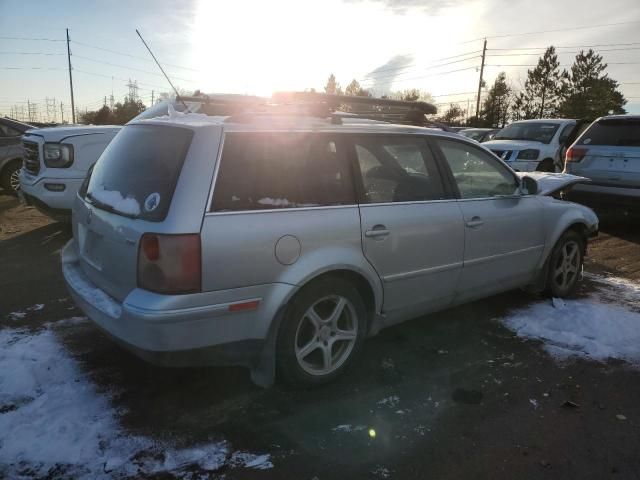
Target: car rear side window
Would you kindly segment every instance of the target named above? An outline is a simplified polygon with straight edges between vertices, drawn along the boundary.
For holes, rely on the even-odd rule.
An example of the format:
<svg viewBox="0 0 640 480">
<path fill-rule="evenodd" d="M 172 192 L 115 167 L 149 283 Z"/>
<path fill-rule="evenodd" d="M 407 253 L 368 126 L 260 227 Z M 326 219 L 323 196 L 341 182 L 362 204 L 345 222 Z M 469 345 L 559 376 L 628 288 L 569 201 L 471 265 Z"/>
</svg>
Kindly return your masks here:
<svg viewBox="0 0 640 480">
<path fill-rule="evenodd" d="M 214 189 L 212 211 L 240 211 L 285 208 L 295 208 L 355 204 L 355 193 L 349 167 L 346 161 L 344 152 L 336 135 L 306 132 L 300 133 L 269 132 L 265 133 L 229 133 L 225 136 L 221 161 Z"/>
<path fill-rule="evenodd" d="M 119 214 L 151 221 L 161 221 L 166 217 L 193 133 L 191 130 L 178 127 L 151 125 L 130 125 L 124 127 L 109 144 L 93 168 L 87 190 L 86 198 L 96 206 Z"/>
<path fill-rule="evenodd" d="M 362 181 L 363 193 L 360 203 L 382 203 L 435 200 L 445 198 L 444 188 L 433 156 L 424 138 L 420 137 L 400 136 L 388 136 L 371 135 L 353 137 L 354 146 Z"/>
<path fill-rule="evenodd" d="M 640 119 L 604 119 L 591 125 L 584 133 L 577 143 L 580 145 L 627 146 L 640 146 Z"/>
</svg>

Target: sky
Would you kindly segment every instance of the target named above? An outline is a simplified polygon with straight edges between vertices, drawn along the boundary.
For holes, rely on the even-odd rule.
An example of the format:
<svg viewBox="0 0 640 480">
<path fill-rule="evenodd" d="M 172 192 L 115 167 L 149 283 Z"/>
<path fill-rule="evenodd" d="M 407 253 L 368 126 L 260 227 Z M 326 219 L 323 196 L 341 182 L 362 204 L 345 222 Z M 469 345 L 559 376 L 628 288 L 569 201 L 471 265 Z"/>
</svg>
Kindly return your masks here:
<svg viewBox="0 0 640 480">
<path fill-rule="evenodd" d="M 529 68 L 550 44 L 558 47 L 561 65 L 569 67 L 577 51 L 591 44 L 605 58 L 610 76 L 620 82 L 622 91 L 628 99 L 627 111 L 640 114 L 640 3 L 636 0 L 537 0 L 293 0 L 252 1 L 244 0 L 111 0 L 56 0 L 0 0 L 0 114 L 26 113 L 29 104 L 40 120 L 60 115 L 60 104 L 67 120 L 70 114 L 69 78 L 66 53 L 65 28 L 69 29 L 76 109 L 98 109 L 112 93 L 117 102 L 129 92 L 129 80 L 137 82 L 140 98 L 149 106 L 152 97 L 170 88 L 135 32 L 138 28 L 171 78 L 181 90 L 267 95 L 280 90 L 322 89 L 332 72 L 344 88 L 353 78 L 378 95 L 414 87 L 431 94 L 442 111 L 452 102 L 474 110 L 484 36 L 488 40 L 484 78 L 490 85 L 500 71 L 505 71 L 514 90 L 521 89 Z"/>
</svg>

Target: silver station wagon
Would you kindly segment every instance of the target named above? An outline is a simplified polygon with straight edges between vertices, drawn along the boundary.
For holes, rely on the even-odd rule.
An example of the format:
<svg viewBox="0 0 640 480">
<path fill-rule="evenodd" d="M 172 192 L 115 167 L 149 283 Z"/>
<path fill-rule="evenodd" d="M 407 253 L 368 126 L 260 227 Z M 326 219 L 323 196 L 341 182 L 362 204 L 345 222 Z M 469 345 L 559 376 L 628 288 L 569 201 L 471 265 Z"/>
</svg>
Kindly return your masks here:
<svg viewBox="0 0 640 480">
<path fill-rule="evenodd" d="M 550 292 L 553 296 L 570 296 L 579 279 L 588 238 L 597 233 L 598 219 L 590 209 L 547 194 L 580 180 L 570 175 L 537 173 L 521 177 L 488 150 L 468 139 L 438 130 L 372 120 L 377 113 L 382 118 L 398 118 L 397 110 L 407 108 L 407 119 L 433 112 L 427 104 L 308 94 L 278 105 L 242 106 L 239 113 L 220 115 L 175 111 L 170 104 L 166 115 L 135 120 L 123 128 L 98 160 L 77 196 L 73 212 L 73 237 L 62 253 L 63 273 L 75 302 L 98 326 L 141 357 L 163 365 L 242 365 L 250 368 L 254 382 L 267 387 L 277 378 L 296 385 L 318 385 L 341 375 L 357 355 L 365 338 L 388 326 L 441 309 L 519 287 Z M 352 102 L 368 104 L 369 117 L 335 112 L 334 107 Z M 379 114 L 395 108 L 393 115 Z"/>
</svg>

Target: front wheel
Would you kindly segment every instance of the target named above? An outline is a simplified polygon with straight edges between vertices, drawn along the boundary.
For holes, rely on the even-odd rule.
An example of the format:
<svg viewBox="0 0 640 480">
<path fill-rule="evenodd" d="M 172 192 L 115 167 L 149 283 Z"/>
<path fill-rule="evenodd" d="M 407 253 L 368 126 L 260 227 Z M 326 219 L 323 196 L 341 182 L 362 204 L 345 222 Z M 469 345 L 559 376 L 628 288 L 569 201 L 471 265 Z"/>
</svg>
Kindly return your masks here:
<svg viewBox="0 0 640 480">
<path fill-rule="evenodd" d="M 356 288 L 348 282 L 338 278 L 317 281 L 303 288 L 294 299 L 285 317 L 278 339 L 278 356 L 277 361 L 279 373 L 285 382 L 297 386 L 312 386 L 327 383 L 344 372 L 358 353 L 365 336 L 367 319 L 365 306 Z"/>
<path fill-rule="evenodd" d="M 572 295 L 575 290 L 582 271 L 584 246 L 584 241 L 580 235 L 573 231 L 566 231 L 558 241 L 551 254 L 549 262 L 549 270 L 547 286 L 550 294 L 555 297 L 566 297 Z"/>
<path fill-rule="evenodd" d="M 21 167 L 21 161 L 14 161 L 6 165 L 1 174 L 0 179 L 0 186 L 8 193 L 12 195 L 16 195 L 20 187 L 19 175 Z"/>
</svg>

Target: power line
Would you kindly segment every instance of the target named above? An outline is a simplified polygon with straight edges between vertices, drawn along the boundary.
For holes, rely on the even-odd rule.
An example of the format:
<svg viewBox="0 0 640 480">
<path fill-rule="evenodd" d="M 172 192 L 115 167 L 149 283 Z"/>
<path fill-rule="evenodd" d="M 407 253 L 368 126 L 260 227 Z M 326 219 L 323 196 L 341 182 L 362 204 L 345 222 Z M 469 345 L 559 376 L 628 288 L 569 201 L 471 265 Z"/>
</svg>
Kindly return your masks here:
<svg viewBox="0 0 640 480">
<path fill-rule="evenodd" d="M 427 78 L 438 76 L 445 75 L 462 71 L 469 70 L 474 70 L 478 68 L 475 66 L 471 66 L 473 67 L 469 67 L 448 71 L 444 72 L 440 72 L 432 74 L 414 77 L 400 79 L 398 82 L 403 82 L 411 80 Z M 366 81 L 369 82 L 373 82 L 371 81 Z M 395 80 L 394 83 L 396 83 Z"/>
<path fill-rule="evenodd" d="M 59 42 L 63 42 L 66 40 L 62 39 L 38 38 L 18 37 L 6 37 L 2 36 L 0 39 L 5 40 L 10 40 L 31 41 L 42 41 Z"/>
<path fill-rule="evenodd" d="M 0 69 L 7 70 L 64 70 L 66 69 L 54 67 L 0 67 Z"/>
<path fill-rule="evenodd" d="M 34 55 L 53 56 L 64 55 L 64 53 L 55 53 L 35 52 L 0 52 L 0 55 Z"/>
<path fill-rule="evenodd" d="M 543 54 L 539 52 L 537 53 L 514 53 L 508 54 L 510 53 L 500 54 L 488 54 L 487 56 L 495 57 L 514 56 L 540 56 Z M 621 51 L 640 50 L 640 47 L 632 47 L 630 48 L 626 48 L 604 49 L 596 51 L 594 52 L 597 54 L 604 52 Z M 559 54 L 577 54 L 581 51 L 561 51 L 555 53 Z"/>
<path fill-rule="evenodd" d="M 453 64 L 465 62 L 470 60 L 474 60 L 481 57 L 477 56 L 472 57 L 449 62 L 437 65 L 430 65 L 425 66 L 415 67 L 417 71 L 429 70 Z M 374 75 L 368 75 L 361 81 L 375 81 L 382 80 L 386 78 L 396 78 L 401 75 L 416 73 L 417 72 L 405 72 L 388 74 L 380 76 Z"/>
<path fill-rule="evenodd" d="M 587 45 L 567 46 L 559 46 L 553 45 L 557 49 L 564 49 L 568 48 L 572 49 L 577 48 L 594 48 L 599 47 L 622 46 L 629 46 L 640 45 L 640 42 L 633 42 L 629 43 L 622 43 L 600 44 Z M 503 51 L 526 50 L 547 50 L 548 46 L 546 47 L 534 47 L 512 48 L 489 48 L 486 50 L 499 50 Z"/>
<path fill-rule="evenodd" d="M 566 27 L 555 29 L 539 31 L 505 34 L 480 37 L 472 40 L 461 42 L 461 44 L 465 44 L 486 39 L 493 39 L 540 34 L 561 32 L 572 31 L 604 27 L 636 24 L 640 23 L 640 19 L 635 21 L 630 21 L 613 23 L 592 25 L 573 27 Z"/>
</svg>

